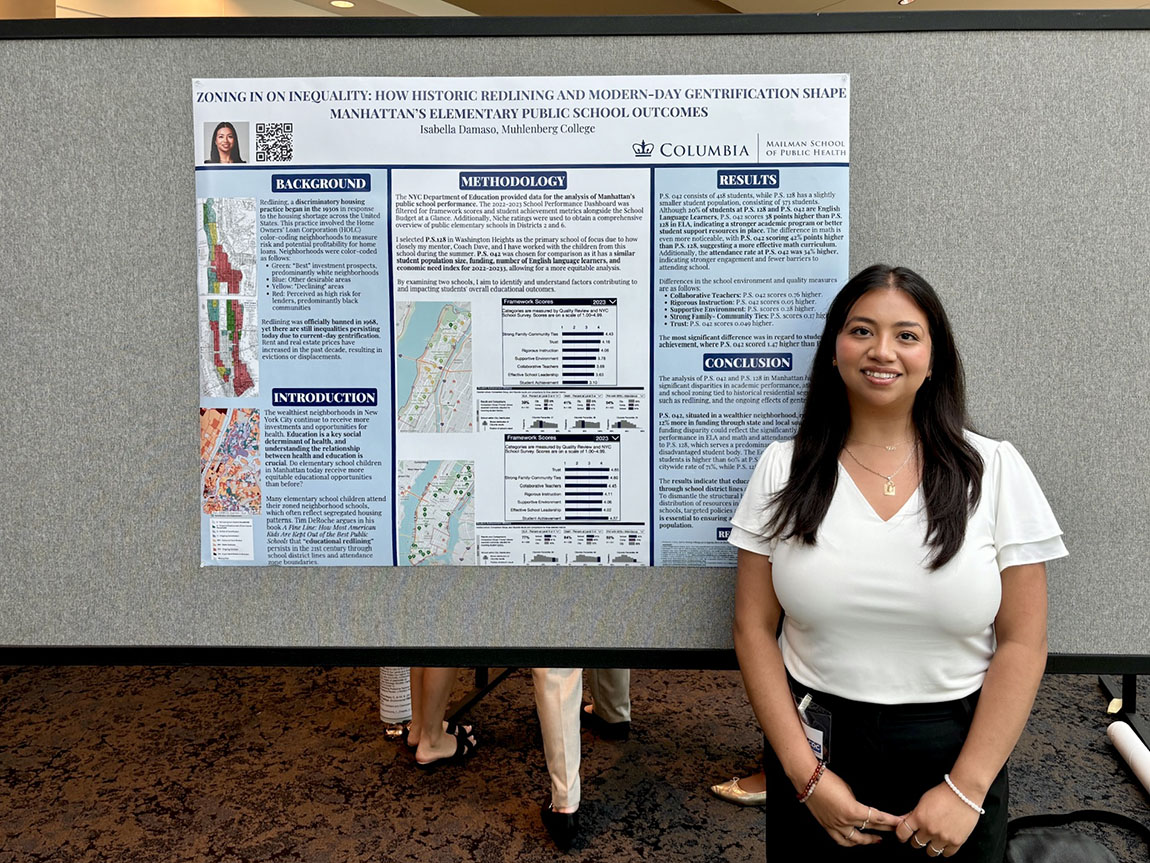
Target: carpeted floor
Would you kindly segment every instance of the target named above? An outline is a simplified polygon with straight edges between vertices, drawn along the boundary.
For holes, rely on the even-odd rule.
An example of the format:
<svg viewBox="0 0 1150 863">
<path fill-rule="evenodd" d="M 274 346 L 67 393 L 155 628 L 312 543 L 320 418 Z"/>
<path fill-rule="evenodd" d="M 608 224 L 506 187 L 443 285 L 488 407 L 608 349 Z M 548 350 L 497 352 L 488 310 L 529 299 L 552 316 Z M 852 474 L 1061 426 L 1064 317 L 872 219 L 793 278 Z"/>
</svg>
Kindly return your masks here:
<svg viewBox="0 0 1150 863">
<path fill-rule="evenodd" d="M 481 749 L 470 763 L 425 774 L 414 769 L 407 749 L 385 738 L 378 717 L 378 672 L 375 668 L 0 667 L 0 863 L 136 863 L 300 861 L 304 863 L 549 861 L 560 857 L 544 832 L 537 812 L 548 791 L 528 672 L 516 671 L 467 713 L 481 738 Z M 709 796 L 707 785 L 754 769 L 761 742 L 736 672 L 636 670 L 633 675 L 634 724 L 629 742 L 607 743 L 583 734 L 584 828 L 580 846 L 566 859 L 618 863 L 643 860 L 746 863 L 765 859 L 763 810 L 738 808 Z M 1150 824 L 1148 797 L 1105 738 L 1105 704 L 1093 675 L 1047 676 L 1036 709 L 1012 761 L 1012 815 L 1093 807 L 1114 809 Z M 1097 831 L 1125 863 L 1146 862 L 1148 850 L 1135 838 L 1106 827 Z M 462 672 L 456 695 L 463 695 L 472 679 Z M 1150 709 L 1150 688 L 1142 681 L 1141 704 Z"/>
</svg>

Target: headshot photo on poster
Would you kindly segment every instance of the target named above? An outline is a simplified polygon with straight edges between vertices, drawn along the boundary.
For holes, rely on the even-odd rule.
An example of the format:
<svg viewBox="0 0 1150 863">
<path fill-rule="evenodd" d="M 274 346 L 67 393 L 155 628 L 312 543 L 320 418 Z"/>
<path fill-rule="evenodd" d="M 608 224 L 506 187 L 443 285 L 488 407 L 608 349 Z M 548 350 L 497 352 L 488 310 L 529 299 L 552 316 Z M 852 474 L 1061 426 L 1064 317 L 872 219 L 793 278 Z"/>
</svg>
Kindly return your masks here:
<svg viewBox="0 0 1150 863">
<path fill-rule="evenodd" d="M 205 164 L 244 164 L 243 151 L 244 145 L 249 139 L 248 131 L 249 123 L 221 121 L 213 125 L 209 123 L 204 123 L 205 145 L 204 152 L 209 155 L 205 160 Z"/>
</svg>

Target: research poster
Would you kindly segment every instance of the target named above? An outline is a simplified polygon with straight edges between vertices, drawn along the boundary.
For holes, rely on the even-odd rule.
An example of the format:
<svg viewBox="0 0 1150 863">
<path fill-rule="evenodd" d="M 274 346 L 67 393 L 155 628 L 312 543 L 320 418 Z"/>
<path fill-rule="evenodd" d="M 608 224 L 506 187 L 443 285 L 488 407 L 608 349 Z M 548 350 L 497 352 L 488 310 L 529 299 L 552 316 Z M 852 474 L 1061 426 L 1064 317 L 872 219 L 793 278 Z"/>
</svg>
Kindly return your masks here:
<svg viewBox="0 0 1150 863">
<path fill-rule="evenodd" d="M 193 83 L 201 451 L 201 558 L 203 565 L 537 565 L 548 566 L 733 565 L 727 523 L 763 446 L 794 433 L 824 308 L 848 274 L 849 76 L 817 75 L 501 78 L 196 79 Z"/>
</svg>

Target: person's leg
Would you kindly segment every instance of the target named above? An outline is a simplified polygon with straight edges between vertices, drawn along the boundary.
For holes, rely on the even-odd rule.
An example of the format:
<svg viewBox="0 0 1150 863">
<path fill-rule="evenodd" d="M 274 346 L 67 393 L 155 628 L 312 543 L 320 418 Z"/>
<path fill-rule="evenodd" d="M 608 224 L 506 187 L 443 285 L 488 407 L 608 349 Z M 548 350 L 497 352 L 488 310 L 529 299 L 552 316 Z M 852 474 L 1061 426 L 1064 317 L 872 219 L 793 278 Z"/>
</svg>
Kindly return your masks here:
<svg viewBox="0 0 1150 863">
<path fill-rule="evenodd" d="M 770 863 L 784 863 L 791 860 L 806 860 L 830 863 L 868 863 L 888 859 L 892 844 L 891 833 L 883 833 L 880 844 L 840 846 L 817 820 L 806 804 L 798 802 L 795 786 L 787 776 L 770 746 L 764 747 L 764 767 L 766 784 L 767 834 L 767 858 Z M 820 694 L 792 681 L 792 691 L 796 699 L 810 693 L 814 699 L 809 708 L 829 712 L 830 735 L 824 738 L 827 767 L 850 785 L 860 804 L 880 808 L 879 802 L 863 789 L 863 779 L 891 772 L 886 762 L 887 756 L 875 735 L 872 710 L 867 706 Z M 819 792 L 817 785 L 813 793 L 816 797 Z"/>
<path fill-rule="evenodd" d="M 407 735 L 407 745 L 414 747 L 418 745 L 420 737 L 420 730 L 423 719 L 422 689 L 424 667 L 411 667 L 410 672 L 411 708 L 412 715 Z"/>
<path fill-rule="evenodd" d="M 421 710 L 416 760 L 425 763 L 454 756 L 457 744 L 456 736 L 445 733 L 443 720 L 451 690 L 456 677 L 457 668 L 437 668 L 430 667 L 422 669 L 421 682 Z M 413 706 L 413 730 L 415 729 L 414 718 L 415 712 Z"/>
<path fill-rule="evenodd" d="M 843 850 L 856 852 L 862 849 L 843 849 L 834 842 L 805 806 L 797 801 L 795 790 L 774 753 L 769 747 L 764 757 L 766 800 L 766 860 L 770 863 L 790 863 L 796 861 L 838 861 Z"/>
<path fill-rule="evenodd" d="M 986 814 L 981 816 L 975 829 L 961 848 L 950 859 L 967 863 L 1002 863 L 1006 856 L 1009 795 L 1008 767 L 1004 766 L 992 784 L 982 804 Z"/>
<path fill-rule="evenodd" d="M 574 668 L 532 668 L 535 698 L 551 785 L 551 805 L 554 812 L 573 812 L 578 809 L 581 797 L 581 789 L 579 772 L 580 760 L 579 707 L 582 691 L 582 669 Z"/>
<path fill-rule="evenodd" d="M 943 781 L 943 775 L 951 770 L 965 741 L 975 700 L 934 705 L 909 705 L 891 708 L 877 723 L 886 770 L 872 768 L 844 776 L 862 801 L 899 815 L 912 811 L 922 794 Z M 946 857 L 956 863 L 1002 863 L 1005 853 L 1008 779 L 1004 768 L 993 784 L 983 804 L 988 813 L 980 818 L 974 831 L 956 854 Z M 885 860 L 920 861 L 930 856 L 912 841 L 900 843 L 890 834 L 884 834 Z"/>
<path fill-rule="evenodd" d="M 629 693 L 630 677 L 630 669 L 591 669 L 589 675 L 589 687 L 594 713 L 606 722 L 613 724 L 623 722 L 631 722 L 631 705 Z"/>
</svg>

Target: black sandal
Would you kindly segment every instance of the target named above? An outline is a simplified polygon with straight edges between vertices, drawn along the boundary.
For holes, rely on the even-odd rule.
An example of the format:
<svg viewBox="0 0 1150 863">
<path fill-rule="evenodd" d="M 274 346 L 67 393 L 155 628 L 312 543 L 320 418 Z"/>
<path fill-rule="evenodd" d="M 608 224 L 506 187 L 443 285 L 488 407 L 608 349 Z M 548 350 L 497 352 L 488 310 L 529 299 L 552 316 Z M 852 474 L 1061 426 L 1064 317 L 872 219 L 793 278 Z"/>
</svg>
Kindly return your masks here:
<svg viewBox="0 0 1150 863">
<path fill-rule="evenodd" d="M 473 736 L 469 735 L 454 735 L 456 740 L 456 748 L 454 754 L 450 756 L 438 758 L 428 762 L 422 762 L 415 760 L 416 767 L 425 771 L 431 771 L 445 764 L 461 764 L 477 750 L 478 741 Z"/>
<path fill-rule="evenodd" d="M 473 730 L 473 726 L 469 725 L 462 725 L 452 721 L 448 721 L 445 726 L 444 731 L 447 734 L 458 737 L 461 733 L 465 736 L 470 736 Z M 418 744 L 412 744 L 409 739 L 409 735 L 412 727 L 412 720 L 408 720 L 402 723 L 403 729 L 401 739 L 404 745 L 410 748 L 415 748 Z"/>
<path fill-rule="evenodd" d="M 444 731 L 447 734 L 458 737 L 462 736 L 466 737 L 471 736 L 474 729 L 473 725 L 462 724 L 452 721 L 447 721 Z"/>
</svg>

